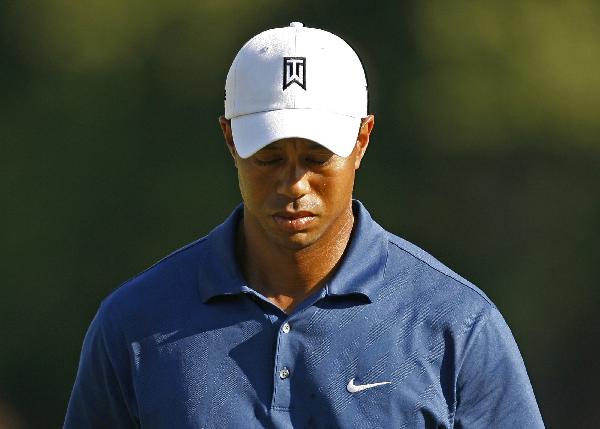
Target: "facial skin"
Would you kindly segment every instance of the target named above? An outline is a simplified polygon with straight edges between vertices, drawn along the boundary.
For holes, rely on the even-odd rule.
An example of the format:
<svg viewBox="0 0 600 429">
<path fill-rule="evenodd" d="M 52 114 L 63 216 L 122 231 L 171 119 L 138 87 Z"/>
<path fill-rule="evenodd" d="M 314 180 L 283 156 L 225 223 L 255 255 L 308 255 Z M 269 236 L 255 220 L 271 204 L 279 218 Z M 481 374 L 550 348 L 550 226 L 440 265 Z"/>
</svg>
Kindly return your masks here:
<svg viewBox="0 0 600 429">
<path fill-rule="evenodd" d="M 272 143 L 246 159 L 241 158 L 236 150 L 229 121 L 221 117 L 220 122 L 227 146 L 237 169 L 240 189 L 244 203 L 244 217 L 238 228 L 236 251 L 242 274 L 250 286 L 261 293 L 285 312 L 290 312 L 300 302 L 317 289 L 321 288 L 340 260 L 349 240 L 354 221 L 351 202 L 355 174 L 365 154 L 374 122 L 373 115 L 363 119 L 353 152 L 347 157 L 341 157 L 312 141 L 299 138 L 283 139 Z"/>
<path fill-rule="evenodd" d="M 336 230 L 342 229 L 352 218 L 351 201 L 356 171 L 359 167 L 369 142 L 368 138 L 374 122 L 373 116 L 368 116 L 363 122 L 353 152 L 346 158 L 340 157 L 324 147 L 312 141 L 299 138 L 292 138 L 275 141 L 244 160 L 236 153 L 229 122 L 224 119 L 220 120 L 228 147 L 237 168 L 240 189 L 244 204 L 244 225 L 264 235 L 272 244 L 284 249 L 299 250 L 310 246 L 327 235 L 335 235 Z"/>
</svg>

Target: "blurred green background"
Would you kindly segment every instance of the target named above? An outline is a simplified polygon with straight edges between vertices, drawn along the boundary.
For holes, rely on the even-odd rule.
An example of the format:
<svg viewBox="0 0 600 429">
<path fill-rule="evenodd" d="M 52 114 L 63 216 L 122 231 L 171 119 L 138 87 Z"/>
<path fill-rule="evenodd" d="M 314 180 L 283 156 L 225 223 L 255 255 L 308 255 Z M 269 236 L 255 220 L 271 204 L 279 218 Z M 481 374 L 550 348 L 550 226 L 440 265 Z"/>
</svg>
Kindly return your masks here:
<svg viewBox="0 0 600 429">
<path fill-rule="evenodd" d="M 0 101 L 2 293 L 0 301 L 0 428 L 49 428 L 61 425 L 76 370 L 83 335 L 102 298 L 124 281 L 166 254 L 204 234 L 221 222 L 239 200 L 235 171 L 224 146 L 216 118 L 223 112 L 223 87 L 228 68 L 241 44 L 262 30 L 298 20 L 309 26 L 327 29 L 345 38 L 361 54 L 367 70 L 376 128 L 366 160 L 359 174 L 356 193 L 383 226 L 424 248 L 487 292 L 505 315 L 520 346 L 547 426 L 560 428 L 594 427 L 600 419 L 597 354 L 600 348 L 599 295 L 600 188 L 600 3 L 594 0 L 558 1 L 511 0 L 486 2 L 425 0 L 400 2 L 328 1 L 184 1 L 50 0 L 34 3 L 6 0 L 0 3 Z"/>
</svg>

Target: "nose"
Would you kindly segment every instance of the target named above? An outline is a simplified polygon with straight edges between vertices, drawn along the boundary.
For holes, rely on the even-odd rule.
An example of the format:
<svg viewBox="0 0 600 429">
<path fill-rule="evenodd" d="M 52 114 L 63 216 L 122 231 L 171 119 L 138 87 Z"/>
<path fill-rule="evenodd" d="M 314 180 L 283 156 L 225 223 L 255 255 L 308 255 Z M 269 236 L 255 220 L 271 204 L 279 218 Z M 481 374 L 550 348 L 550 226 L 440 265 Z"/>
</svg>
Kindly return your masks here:
<svg viewBox="0 0 600 429">
<path fill-rule="evenodd" d="M 281 176 L 277 188 L 278 193 L 285 196 L 290 199 L 295 200 L 308 193 L 310 189 L 308 174 L 308 170 L 300 165 L 296 162 L 289 160 L 281 171 Z"/>
</svg>

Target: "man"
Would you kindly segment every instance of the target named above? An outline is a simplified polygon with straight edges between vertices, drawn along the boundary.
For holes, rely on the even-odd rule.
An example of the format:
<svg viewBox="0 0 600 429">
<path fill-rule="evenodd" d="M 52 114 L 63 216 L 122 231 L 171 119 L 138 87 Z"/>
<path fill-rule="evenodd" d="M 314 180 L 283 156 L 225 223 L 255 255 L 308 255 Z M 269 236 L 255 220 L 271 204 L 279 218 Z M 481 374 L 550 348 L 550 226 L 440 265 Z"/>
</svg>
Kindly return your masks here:
<svg viewBox="0 0 600 429">
<path fill-rule="evenodd" d="M 128 282 L 104 300 L 86 335 L 78 373 L 66 417 L 65 428 L 322 428 L 342 427 L 405 428 L 539 428 L 544 426 L 519 351 L 500 313 L 481 291 L 418 248 L 382 229 L 352 195 L 355 173 L 363 160 L 375 119 L 367 113 L 367 85 L 360 59 L 344 41 L 330 33 L 293 23 L 288 27 L 269 30 L 252 38 L 238 53 L 227 75 L 225 113 L 219 122 L 237 171 L 243 204 L 222 224 L 205 237 L 173 253 Z"/>
</svg>

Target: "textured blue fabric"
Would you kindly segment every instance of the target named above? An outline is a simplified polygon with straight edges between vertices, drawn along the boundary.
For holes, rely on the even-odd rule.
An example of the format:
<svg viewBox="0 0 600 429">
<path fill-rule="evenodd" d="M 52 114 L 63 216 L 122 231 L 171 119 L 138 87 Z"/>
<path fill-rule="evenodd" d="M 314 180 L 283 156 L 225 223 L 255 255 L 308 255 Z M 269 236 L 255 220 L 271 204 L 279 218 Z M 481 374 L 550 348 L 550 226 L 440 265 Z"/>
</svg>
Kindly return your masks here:
<svg viewBox="0 0 600 429">
<path fill-rule="evenodd" d="M 243 213 L 241 206 L 222 224 L 205 237 L 177 251 L 129 281 L 104 300 L 85 337 L 79 369 L 67 411 L 65 428 L 292 428 L 543 428 L 543 424 L 519 350 L 502 316 L 484 293 L 417 247 L 381 229 L 358 201 L 354 201 L 355 227 L 341 265 L 326 287 L 307 299 L 288 316 L 245 284 L 234 257 L 235 227 Z M 387 382 L 351 394 L 347 387 L 351 379 L 358 386 Z M 282 369 L 290 371 L 287 379 L 279 376 Z"/>
</svg>

